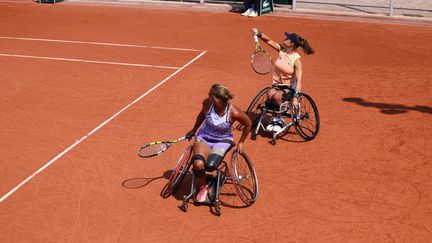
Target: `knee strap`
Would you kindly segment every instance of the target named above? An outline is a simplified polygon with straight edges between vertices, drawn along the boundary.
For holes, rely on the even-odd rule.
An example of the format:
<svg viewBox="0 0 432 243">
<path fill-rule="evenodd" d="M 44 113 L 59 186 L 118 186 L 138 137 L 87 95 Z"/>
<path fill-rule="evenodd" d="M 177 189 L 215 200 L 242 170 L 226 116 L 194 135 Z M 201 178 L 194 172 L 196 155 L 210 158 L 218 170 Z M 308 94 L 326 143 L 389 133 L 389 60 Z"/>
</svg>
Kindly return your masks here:
<svg viewBox="0 0 432 243">
<path fill-rule="evenodd" d="M 204 165 L 206 161 L 205 157 L 200 154 L 196 154 L 194 155 L 193 155 L 191 159 L 193 162 L 197 160 L 200 160 L 204 162 Z"/>
<path fill-rule="evenodd" d="M 209 155 L 208 162 L 206 164 L 206 170 L 210 172 L 216 170 L 223 158 L 224 157 L 220 155 L 215 153 L 213 153 Z"/>
<path fill-rule="evenodd" d="M 197 154 L 193 156 L 192 159 L 193 162 L 197 160 L 199 160 L 203 161 L 204 165 L 206 162 L 205 157 L 199 154 Z M 196 177 L 200 177 L 204 176 L 205 172 L 205 169 L 202 169 L 197 171 L 194 169 L 193 168 L 193 172 Z"/>
</svg>

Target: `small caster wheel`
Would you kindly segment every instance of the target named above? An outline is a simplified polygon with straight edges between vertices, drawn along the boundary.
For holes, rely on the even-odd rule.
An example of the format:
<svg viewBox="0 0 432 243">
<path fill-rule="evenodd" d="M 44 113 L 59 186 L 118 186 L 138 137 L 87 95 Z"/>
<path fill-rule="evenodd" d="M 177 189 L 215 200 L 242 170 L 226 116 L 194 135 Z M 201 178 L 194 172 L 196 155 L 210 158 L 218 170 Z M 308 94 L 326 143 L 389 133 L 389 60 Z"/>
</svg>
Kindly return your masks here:
<svg viewBox="0 0 432 243">
<path fill-rule="evenodd" d="M 180 207 L 180 208 L 183 212 L 187 212 L 188 208 L 188 204 L 183 203 Z"/>
<path fill-rule="evenodd" d="M 215 207 L 215 215 L 217 216 L 221 216 L 221 211 L 220 207 Z"/>
</svg>

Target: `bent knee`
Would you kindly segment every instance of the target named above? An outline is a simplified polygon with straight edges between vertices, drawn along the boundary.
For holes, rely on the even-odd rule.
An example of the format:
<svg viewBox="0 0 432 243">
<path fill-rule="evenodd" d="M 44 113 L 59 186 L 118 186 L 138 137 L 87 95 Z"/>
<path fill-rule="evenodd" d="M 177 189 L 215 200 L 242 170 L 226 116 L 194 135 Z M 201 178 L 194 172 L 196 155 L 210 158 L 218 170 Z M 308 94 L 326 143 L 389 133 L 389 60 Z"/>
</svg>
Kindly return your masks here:
<svg viewBox="0 0 432 243">
<path fill-rule="evenodd" d="M 198 170 L 199 169 L 203 169 L 205 167 L 206 161 L 205 157 L 203 155 L 197 154 L 195 155 L 193 155 L 191 159 L 193 162 L 193 168 Z"/>
</svg>

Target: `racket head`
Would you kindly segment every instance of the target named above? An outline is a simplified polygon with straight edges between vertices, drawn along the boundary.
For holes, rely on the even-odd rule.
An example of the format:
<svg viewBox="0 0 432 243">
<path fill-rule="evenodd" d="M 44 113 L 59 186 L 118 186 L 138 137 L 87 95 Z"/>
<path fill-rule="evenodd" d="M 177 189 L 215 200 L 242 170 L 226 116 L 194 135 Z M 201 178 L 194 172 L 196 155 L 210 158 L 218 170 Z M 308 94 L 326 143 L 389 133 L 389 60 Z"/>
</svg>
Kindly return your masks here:
<svg viewBox="0 0 432 243">
<path fill-rule="evenodd" d="M 256 49 L 252 55 L 251 59 L 251 63 L 253 70 L 257 73 L 261 75 L 264 75 L 270 73 L 272 69 L 273 63 L 270 55 L 262 49 L 258 48 L 259 49 Z"/>
<path fill-rule="evenodd" d="M 138 155 L 143 158 L 148 158 L 153 157 L 163 152 L 168 149 L 171 144 L 172 143 L 166 142 L 160 142 L 156 143 L 153 143 L 147 144 L 141 147 L 138 151 Z"/>
</svg>

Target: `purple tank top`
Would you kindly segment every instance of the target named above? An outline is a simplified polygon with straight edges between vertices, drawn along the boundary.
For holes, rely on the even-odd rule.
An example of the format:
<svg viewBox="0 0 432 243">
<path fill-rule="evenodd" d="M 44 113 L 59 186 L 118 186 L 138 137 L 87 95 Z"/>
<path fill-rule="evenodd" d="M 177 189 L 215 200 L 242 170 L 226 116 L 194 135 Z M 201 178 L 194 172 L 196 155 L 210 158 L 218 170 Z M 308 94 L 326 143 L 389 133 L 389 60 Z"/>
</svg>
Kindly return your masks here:
<svg viewBox="0 0 432 243">
<path fill-rule="evenodd" d="M 220 116 L 216 113 L 213 104 L 209 110 L 206 114 L 204 123 L 201 129 L 198 134 L 204 137 L 215 139 L 232 139 L 232 134 L 231 125 L 229 121 L 229 114 L 230 104 L 228 104 L 224 113 L 224 115 Z"/>
</svg>

